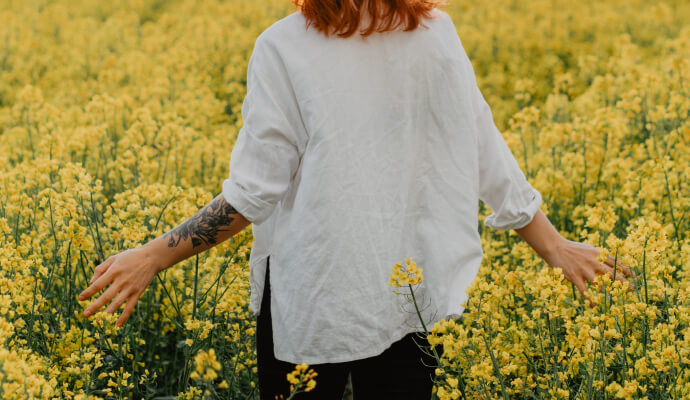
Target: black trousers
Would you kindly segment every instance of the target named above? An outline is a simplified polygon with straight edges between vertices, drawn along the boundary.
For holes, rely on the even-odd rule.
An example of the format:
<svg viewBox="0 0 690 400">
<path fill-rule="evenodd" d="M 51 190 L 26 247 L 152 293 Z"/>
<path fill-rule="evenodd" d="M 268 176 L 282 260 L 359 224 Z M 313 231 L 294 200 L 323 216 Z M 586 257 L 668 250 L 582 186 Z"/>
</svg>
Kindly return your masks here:
<svg viewBox="0 0 690 400">
<path fill-rule="evenodd" d="M 377 356 L 348 362 L 309 365 L 317 373 L 315 389 L 309 392 L 301 393 L 294 398 L 301 400 L 342 400 L 349 373 L 351 375 L 353 396 L 354 400 L 366 400 L 370 399 L 383 400 L 387 399 L 406 400 L 430 400 L 432 392 L 433 377 L 436 366 L 434 357 L 430 354 L 431 348 L 423 334 L 411 333 Z M 274 357 L 274 351 L 270 307 L 269 269 L 267 265 L 266 278 L 260 312 L 257 318 L 256 338 L 257 360 L 260 400 L 273 400 L 281 395 L 286 399 L 290 390 L 286 375 L 294 370 L 295 364 L 279 360 Z M 437 350 L 439 356 L 442 346 L 438 345 Z M 423 346 L 426 352 L 422 351 L 419 346 Z"/>
</svg>

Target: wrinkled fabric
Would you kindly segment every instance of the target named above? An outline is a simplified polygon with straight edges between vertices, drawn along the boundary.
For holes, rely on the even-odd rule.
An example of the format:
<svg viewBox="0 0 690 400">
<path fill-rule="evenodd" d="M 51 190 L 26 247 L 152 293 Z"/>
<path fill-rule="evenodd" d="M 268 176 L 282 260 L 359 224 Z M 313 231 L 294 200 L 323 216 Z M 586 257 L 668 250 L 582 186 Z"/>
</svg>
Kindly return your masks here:
<svg viewBox="0 0 690 400">
<path fill-rule="evenodd" d="M 296 363 L 344 362 L 378 355 L 407 334 L 421 329 L 414 307 L 387 285 L 394 264 L 410 257 L 423 269 L 424 280 L 416 291 L 427 326 L 445 317 L 458 317 L 463 311 L 467 288 L 476 276 L 483 255 L 478 230 L 478 207 L 480 198 L 493 210 L 483 223 L 497 230 L 518 229 L 529 223 L 541 204 L 541 195 L 527 181 L 493 121 L 492 113 L 476 84 L 474 71 L 450 17 L 443 11 L 435 10 L 435 18 L 422 21 L 426 27 L 407 32 L 400 30 L 346 38 L 326 36 L 305 25 L 305 18 L 298 11 L 276 22 L 258 36 L 247 69 L 247 93 L 242 106 L 243 125 L 231 153 L 228 178 L 223 182 L 222 195 L 253 225 L 254 241 L 250 258 L 251 310 L 259 313 L 267 258 L 271 255 L 270 294 L 276 359 Z"/>
</svg>

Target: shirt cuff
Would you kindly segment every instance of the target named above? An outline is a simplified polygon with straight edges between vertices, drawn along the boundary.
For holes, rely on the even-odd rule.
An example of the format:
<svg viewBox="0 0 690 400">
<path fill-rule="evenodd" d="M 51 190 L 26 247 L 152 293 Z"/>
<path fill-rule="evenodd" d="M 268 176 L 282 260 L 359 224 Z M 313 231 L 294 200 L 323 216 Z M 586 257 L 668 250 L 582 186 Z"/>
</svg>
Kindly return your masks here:
<svg viewBox="0 0 690 400">
<path fill-rule="evenodd" d="M 530 223 L 540 207 L 542 200 L 541 193 L 529 185 L 528 190 L 523 190 L 519 196 L 511 197 L 507 204 L 503 204 L 500 210 L 496 210 L 486 217 L 484 224 L 494 229 L 499 230 L 519 229 L 524 227 Z"/>
<path fill-rule="evenodd" d="M 227 202 L 245 218 L 250 222 L 256 224 L 260 223 L 269 217 L 272 212 L 274 207 L 269 203 L 247 192 L 236 183 L 229 178 L 223 180 L 222 189 L 222 194 Z"/>
</svg>

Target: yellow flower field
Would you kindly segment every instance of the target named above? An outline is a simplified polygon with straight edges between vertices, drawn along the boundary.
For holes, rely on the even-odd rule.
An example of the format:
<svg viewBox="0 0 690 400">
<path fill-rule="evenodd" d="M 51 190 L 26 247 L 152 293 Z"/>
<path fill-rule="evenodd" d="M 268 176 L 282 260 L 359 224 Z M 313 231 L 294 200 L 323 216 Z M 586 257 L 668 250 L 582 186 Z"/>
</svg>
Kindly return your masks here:
<svg viewBox="0 0 690 400">
<path fill-rule="evenodd" d="M 76 297 L 86 287 L 95 267 L 108 256 L 158 237 L 198 211 L 220 192 L 241 120 L 247 65 L 256 37 L 273 22 L 295 11 L 289 0 L 120 0 L 0 0 L 0 397 L 10 399 L 257 399 L 253 317 L 249 309 L 248 259 L 252 240 L 251 229 L 216 247 L 164 271 L 152 283 L 123 328 L 113 325 L 119 314 L 100 313 L 86 320 L 81 313 L 90 302 Z M 633 268 L 637 275 L 632 293 L 604 276 L 591 294 L 595 307 L 588 307 L 573 285 L 546 264 L 513 232 L 496 232 L 480 225 L 485 258 L 461 318 L 430 326 L 430 340 L 444 348 L 434 393 L 438 399 L 690 399 L 690 56 L 690 3 L 686 1 L 451 0 L 443 9 L 452 16 L 496 122 L 531 184 L 543 194 L 542 209 L 564 237 L 600 246 Z M 300 387 L 319 383 L 303 366 L 290 378 Z M 429 266 L 420 264 L 418 276 L 405 278 L 398 268 L 396 282 L 415 285 Z M 483 220 L 491 211 L 483 205 L 478 219 Z"/>
</svg>

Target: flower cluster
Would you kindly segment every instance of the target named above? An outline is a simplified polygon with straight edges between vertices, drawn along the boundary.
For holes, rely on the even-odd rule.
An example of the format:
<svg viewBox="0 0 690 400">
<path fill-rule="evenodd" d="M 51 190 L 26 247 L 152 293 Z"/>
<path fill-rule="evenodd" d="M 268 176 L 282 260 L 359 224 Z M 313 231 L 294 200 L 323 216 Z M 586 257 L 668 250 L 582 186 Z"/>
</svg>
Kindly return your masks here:
<svg viewBox="0 0 690 400">
<path fill-rule="evenodd" d="M 389 279 L 388 285 L 398 288 L 403 286 L 412 285 L 417 285 L 423 281 L 422 269 L 417 266 L 416 262 L 412 261 L 412 258 L 406 258 L 405 261 L 406 265 L 404 267 L 401 262 L 395 264 Z"/>
<path fill-rule="evenodd" d="M 217 360 L 215 350 L 212 348 L 207 351 L 201 351 L 196 354 L 194 358 L 195 370 L 190 374 L 190 378 L 198 380 L 213 381 L 218 377 L 217 372 L 221 370 L 222 366 Z"/>
<path fill-rule="evenodd" d="M 294 370 L 287 374 L 287 379 L 290 384 L 291 395 L 288 399 L 293 397 L 296 394 L 302 391 L 309 392 L 316 387 L 316 380 L 314 379 L 319 374 L 309 367 L 309 365 L 303 363 L 301 364 L 297 364 Z"/>
</svg>

